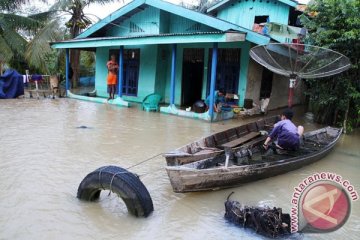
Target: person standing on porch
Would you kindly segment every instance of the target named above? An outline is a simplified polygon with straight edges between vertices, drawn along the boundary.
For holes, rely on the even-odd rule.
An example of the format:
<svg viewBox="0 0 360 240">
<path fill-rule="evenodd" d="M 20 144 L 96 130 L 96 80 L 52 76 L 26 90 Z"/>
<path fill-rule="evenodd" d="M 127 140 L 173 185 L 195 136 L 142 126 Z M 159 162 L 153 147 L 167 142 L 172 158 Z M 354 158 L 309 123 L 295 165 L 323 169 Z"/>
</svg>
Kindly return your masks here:
<svg viewBox="0 0 360 240">
<path fill-rule="evenodd" d="M 108 72 L 107 81 L 109 97 L 108 100 L 113 99 L 116 91 L 117 78 L 117 74 L 119 66 L 116 61 L 116 57 L 115 55 L 111 55 L 111 59 L 107 62 L 107 66 Z"/>
</svg>

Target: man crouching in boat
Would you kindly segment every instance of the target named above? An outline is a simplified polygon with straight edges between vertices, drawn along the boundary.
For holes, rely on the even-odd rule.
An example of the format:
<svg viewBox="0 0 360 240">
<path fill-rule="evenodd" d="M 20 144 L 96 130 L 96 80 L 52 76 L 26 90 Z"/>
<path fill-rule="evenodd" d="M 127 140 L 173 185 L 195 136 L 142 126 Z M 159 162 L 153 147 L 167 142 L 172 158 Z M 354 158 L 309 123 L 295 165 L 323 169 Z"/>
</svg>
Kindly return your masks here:
<svg viewBox="0 0 360 240">
<path fill-rule="evenodd" d="M 302 136 L 304 131 L 304 127 L 300 126 L 296 127 L 291 120 L 294 114 L 291 109 L 285 109 L 281 116 L 281 121 L 277 122 L 269 135 L 265 141 L 263 147 L 268 150 L 268 145 L 271 140 L 277 139 L 275 142 L 277 148 L 281 149 L 290 150 L 297 150 L 300 145 L 300 139 Z"/>
</svg>

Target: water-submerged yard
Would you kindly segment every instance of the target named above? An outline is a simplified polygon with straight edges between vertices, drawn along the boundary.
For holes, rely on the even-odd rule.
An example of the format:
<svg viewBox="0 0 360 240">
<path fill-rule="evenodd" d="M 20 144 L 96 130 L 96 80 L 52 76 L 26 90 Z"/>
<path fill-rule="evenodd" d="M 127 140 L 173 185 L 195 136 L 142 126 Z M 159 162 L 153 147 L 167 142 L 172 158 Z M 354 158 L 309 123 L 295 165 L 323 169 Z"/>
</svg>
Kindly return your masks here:
<svg viewBox="0 0 360 240">
<path fill-rule="evenodd" d="M 229 194 L 234 191 L 232 198 L 248 205 L 262 205 L 282 207 L 284 212 L 290 212 L 292 195 L 295 187 L 305 178 L 315 172 L 334 172 L 349 180 L 356 190 L 360 193 L 360 131 L 350 135 L 343 135 L 333 151 L 322 160 L 293 172 L 229 189 L 210 192 L 181 194 L 173 192 L 164 168 L 165 160 L 160 156 L 130 169 L 133 172 L 138 174 L 152 196 L 155 210 L 148 218 L 136 218 L 128 213 L 124 203 L 114 194 L 108 195 L 108 191 L 103 192 L 99 201 L 91 203 L 79 201 L 76 197 L 77 189 L 81 181 L 90 172 L 104 165 L 114 165 L 126 168 L 158 154 L 174 149 L 201 137 L 251 120 L 233 120 L 210 124 L 202 121 L 182 118 L 165 114 L 144 112 L 136 108 L 126 108 L 67 99 L 16 99 L 0 101 L 0 239 L 263 239 L 251 230 L 244 230 L 224 220 L 224 202 Z M 352 202 L 350 217 L 346 224 L 335 232 L 324 234 L 294 234 L 291 239 L 342 239 L 360 239 L 360 201 Z M 296 122 L 305 125 L 305 130 L 316 128 L 314 124 L 307 122 L 298 111 Z M 77 128 L 84 125 L 88 128 Z"/>
</svg>

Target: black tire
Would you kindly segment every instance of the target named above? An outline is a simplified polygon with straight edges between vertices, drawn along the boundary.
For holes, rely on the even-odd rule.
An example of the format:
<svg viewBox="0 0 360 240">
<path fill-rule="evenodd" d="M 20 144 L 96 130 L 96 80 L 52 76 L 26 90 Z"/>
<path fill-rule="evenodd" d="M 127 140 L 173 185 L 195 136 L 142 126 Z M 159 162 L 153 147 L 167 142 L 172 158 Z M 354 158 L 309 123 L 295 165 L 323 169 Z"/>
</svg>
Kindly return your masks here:
<svg viewBox="0 0 360 240">
<path fill-rule="evenodd" d="M 88 201 L 94 201 L 99 198 L 101 190 L 109 190 L 117 194 L 124 201 L 129 212 L 137 217 L 147 217 L 154 209 L 151 197 L 148 191 L 144 185 L 136 175 L 120 167 L 114 166 L 104 166 L 88 174 L 82 181 L 79 186 L 77 194 L 77 198 Z"/>
</svg>

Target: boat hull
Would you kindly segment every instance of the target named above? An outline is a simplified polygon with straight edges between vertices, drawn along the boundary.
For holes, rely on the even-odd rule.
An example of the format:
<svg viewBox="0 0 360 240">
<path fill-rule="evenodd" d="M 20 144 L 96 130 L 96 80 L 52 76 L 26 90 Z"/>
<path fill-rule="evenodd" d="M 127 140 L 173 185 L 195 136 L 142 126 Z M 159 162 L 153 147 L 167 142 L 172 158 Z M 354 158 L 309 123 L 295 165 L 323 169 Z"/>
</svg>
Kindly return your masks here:
<svg viewBox="0 0 360 240">
<path fill-rule="evenodd" d="M 342 130 L 328 127 L 324 130 L 330 131 L 332 135 L 336 134 L 333 140 L 319 151 L 307 155 L 288 158 L 273 162 L 269 162 L 249 165 L 242 165 L 240 166 L 234 165 L 227 167 L 217 167 L 205 169 L 198 169 L 189 167 L 185 165 L 181 166 L 167 166 L 166 169 L 168 175 L 174 192 L 187 192 L 202 191 L 215 190 L 237 186 L 246 183 L 278 175 L 295 170 L 315 162 L 319 160 L 329 153 L 339 139 Z M 322 129 L 318 130 L 319 131 L 325 131 Z"/>
<path fill-rule="evenodd" d="M 251 132 L 256 132 L 264 130 L 268 130 L 272 128 L 275 123 L 279 120 L 279 116 L 272 116 L 252 122 L 236 127 L 205 137 L 193 142 L 183 146 L 171 152 L 164 154 L 165 159 L 168 166 L 176 166 L 185 164 L 217 156 L 225 151 L 217 147 L 220 145 L 230 141 L 234 140 L 243 136 Z"/>
</svg>

